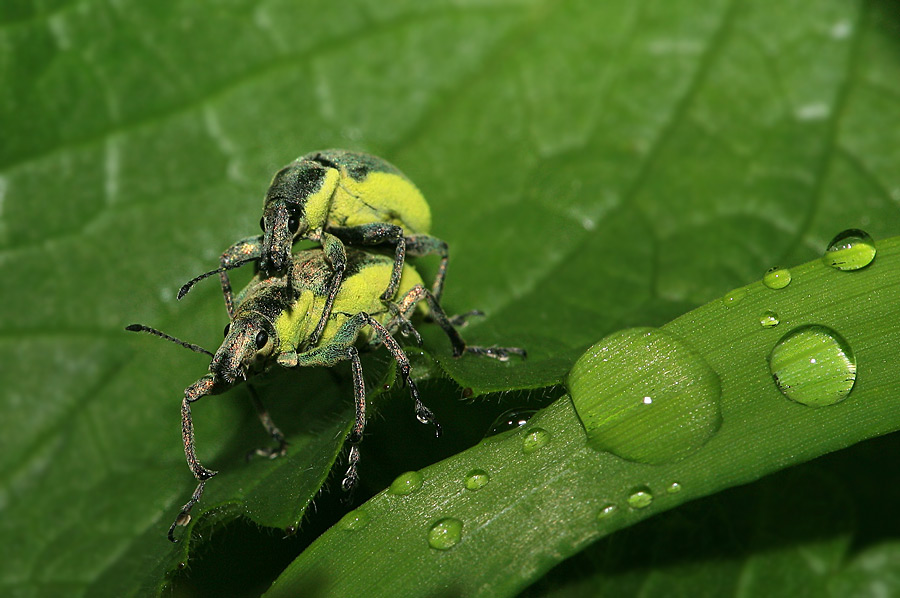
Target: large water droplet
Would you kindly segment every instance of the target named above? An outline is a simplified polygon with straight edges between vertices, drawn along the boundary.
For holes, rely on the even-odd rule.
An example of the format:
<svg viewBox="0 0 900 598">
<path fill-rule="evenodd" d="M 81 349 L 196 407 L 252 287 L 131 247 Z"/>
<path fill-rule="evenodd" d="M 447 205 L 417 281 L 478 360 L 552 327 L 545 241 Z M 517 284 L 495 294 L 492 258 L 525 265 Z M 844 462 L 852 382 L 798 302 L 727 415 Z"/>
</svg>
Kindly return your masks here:
<svg viewBox="0 0 900 598">
<path fill-rule="evenodd" d="M 408 495 L 414 493 L 423 486 L 424 479 L 421 473 L 414 471 L 410 471 L 399 475 L 391 484 L 388 489 L 389 493 L 397 495 Z"/>
<path fill-rule="evenodd" d="M 721 426 L 719 401 L 721 392 L 719 377 L 698 353 L 679 339 L 660 329 L 636 328 L 615 332 L 592 347 L 577 361 L 568 378 L 568 385 L 575 408 L 585 428 L 590 446 L 599 451 L 608 451 L 626 459 L 653 464 L 667 463 L 684 457 L 704 445 Z"/>
<path fill-rule="evenodd" d="M 482 469 L 473 469 L 465 476 L 465 487 L 470 490 L 477 490 L 487 485 L 490 480 L 490 476 L 488 472 Z"/>
<path fill-rule="evenodd" d="M 528 421 L 538 410 L 531 408 L 513 408 L 503 413 L 495 419 L 485 436 L 488 437 L 519 428 L 525 425 Z"/>
<path fill-rule="evenodd" d="M 523 452 L 527 454 L 534 453 L 549 442 L 551 437 L 549 432 L 542 428 L 535 427 L 528 431 L 527 431 L 523 439 Z"/>
<path fill-rule="evenodd" d="M 447 517 L 439 520 L 433 524 L 428 533 L 428 544 L 433 548 L 440 550 L 448 550 L 457 544 L 461 538 L 463 524 L 461 520 L 451 517 Z"/>
<path fill-rule="evenodd" d="M 847 229 L 838 234 L 829 244 L 825 253 L 822 258 L 823 262 L 827 265 L 840 270 L 848 271 L 859 270 L 869 265 L 875 259 L 876 249 L 872 237 L 867 233 L 859 229 Z"/>
<path fill-rule="evenodd" d="M 645 486 L 632 490 L 627 499 L 627 502 L 630 507 L 634 509 L 640 509 L 648 507 L 652 503 L 653 499 L 652 493 L 648 487 Z"/>
<path fill-rule="evenodd" d="M 838 333 L 832 329 L 821 325 L 805 325 L 790 331 L 776 344 L 769 356 L 769 367 L 778 388 L 786 397 L 801 404 L 814 407 L 833 405 L 845 399 L 853 388 L 856 378 L 856 361 L 849 343 Z"/>
<path fill-rule="evenodd" d="M 791 283 L 791 273 L 789 269 L 775 266 L 777 267 L 770 268 L 763 276 L 763 282 L 766 287 L 776 290 L 785 288 Z"/>
</svg>

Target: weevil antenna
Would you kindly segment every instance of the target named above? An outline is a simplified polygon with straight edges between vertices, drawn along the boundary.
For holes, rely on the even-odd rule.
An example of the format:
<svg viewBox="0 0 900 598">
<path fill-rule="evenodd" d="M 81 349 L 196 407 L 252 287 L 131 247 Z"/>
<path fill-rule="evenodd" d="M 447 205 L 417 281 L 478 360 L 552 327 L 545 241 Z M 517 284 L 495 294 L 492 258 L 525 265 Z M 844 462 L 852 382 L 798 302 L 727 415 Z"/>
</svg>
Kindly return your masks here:
<svg viewBox="0 0 900 598">
<path fill-rule="evenodd" d="M 203 348 L 198 345 L 186 342 L 150 327 L 139 324 L 132 324 L 124 328 L 128 331 L 137 332 L 144 332 L 152 334 L 180 345 L 195 352 L 205 354 L 213 358 L 213 353 Z"/>
<path fill-rule="evenodd" d="M 216 274 L 237 268 L 249 262 L 257 260 L 257 257 L 253 257 L 237 261 L 204 273 L 190 280 L 181 287 L 177 295 L 178 300 L 182 299 L 191 289 L 197 282 Z"/>
</svg>

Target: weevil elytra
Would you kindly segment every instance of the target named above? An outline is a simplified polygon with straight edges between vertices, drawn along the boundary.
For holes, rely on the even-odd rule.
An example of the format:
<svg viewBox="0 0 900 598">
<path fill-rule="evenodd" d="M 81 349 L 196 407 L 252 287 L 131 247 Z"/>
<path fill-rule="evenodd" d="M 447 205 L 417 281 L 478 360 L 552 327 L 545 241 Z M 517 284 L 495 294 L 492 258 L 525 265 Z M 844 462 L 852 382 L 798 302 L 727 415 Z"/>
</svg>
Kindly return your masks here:
<svg viewBox="0 0 900 598">
<path fill-rule="evenodd" d="M 206 482 L 217 473 L 203 466 L 196 455 L 191 405 L 202 397 L 221 393 L 277 364 L 283 367 L 330 366 L 345 360 L 351 361 L 356 417 L 347 439 L 351 445 L 348 468 L 341 485 L 347 490 L 357 481 L 359 447 L 366 421 L 366 400 L 358 345 L 384 345 L 397 363 L 399 373 L 414 400 L 416 416 L 422 423 L 434 423 L 433 414 L 421 401 L 415 382 L 411 379 L 409 360 L 393 336 L 396 331 L 415 332 L 408 320 L 417 308 L 428 314 L 447 334 L 456 357 L 468 352 L 506 361 L 512 354 L 525 356 L 523 349 L 468 346 L 454 327 L 454 321 L 447 317 L 433 293 L 423 286 L 421 277 L 410 265 L 404 265 L 396 290 L 400 297 L 390 310 L 382 299 L 382 290 L 393 274 L 395 260 L 390 256 L 350 249 L 343 280 L 321 337 L 314 342 L 312 336 L 328 301 L 331 272 L 323 249 L 313 249 L 293 254 L 290 277 L 269 277 L 260 271 L 235 299 L 236 307 L 222 344 L 214 354 L 142 325 L 130 325 L 127 330 L 150 332 L 212 356 L 209 372 L 185 389 L 182 405 L 182 436 L 187 463 L 199 484 L 169 530 L 169 539 L 173 541 L 175 527 L 190 522 L 190 511 L 201 498 Z M 252 399 L 264 426 L 277 445 L 261 452 L 273 457 L 285 453 L 286 440 L 250 386 Z"/>
<path fill-rule="evenodd" d="M 263 234 L 239 240 L 221 255 L 220 277 L 229 317 L 234 316 L 234 303 L 227 269 L 258 259 L 259 269 L 269 275 L 291 272 L 288 267 L 293 243 L 303 239 L 321 243 L 331 275 L 326 301 L 320 319 L 310 338 L 314 342 L 322 335 L 335 301 L 347 263 L 346 245 L 386 245 L 394 247 L 394 267 L 381 295 L 382 301 L 388 301 L 396 295 L 406 256 L 440 255 L 441 261 L 431 291 L 438 301 L 441 297 L 448 260 L 448 244 L 428 234 L 431 223 L 430 209 L 418 188 L 397 168 L 383 159 L 365 153 L 334 149 L 313 152 L 300 157 L 277 172 L 266 192 L 263 215 L 259 223 Z M 182 289 L 183 294 L 197 278 Z"/>
</svg>

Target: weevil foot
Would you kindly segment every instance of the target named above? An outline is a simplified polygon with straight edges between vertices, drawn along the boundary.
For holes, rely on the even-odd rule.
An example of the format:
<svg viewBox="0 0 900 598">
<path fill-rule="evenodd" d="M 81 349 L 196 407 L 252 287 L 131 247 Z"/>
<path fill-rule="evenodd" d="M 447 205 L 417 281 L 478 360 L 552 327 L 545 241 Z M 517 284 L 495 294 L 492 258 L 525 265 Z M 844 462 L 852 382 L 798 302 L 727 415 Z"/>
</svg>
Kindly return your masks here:
<svg viewBox="0 0 900 598">
<path fill-rule="evenodd" d="M 525 349 L 514 347 L 489 347 L 467 346 L 464 352 L 492 358 L 502 362 L 508 362 L 512 355 L 517 355 L 523 358 L 527 358 L 527 353 Z"/>
</svg>

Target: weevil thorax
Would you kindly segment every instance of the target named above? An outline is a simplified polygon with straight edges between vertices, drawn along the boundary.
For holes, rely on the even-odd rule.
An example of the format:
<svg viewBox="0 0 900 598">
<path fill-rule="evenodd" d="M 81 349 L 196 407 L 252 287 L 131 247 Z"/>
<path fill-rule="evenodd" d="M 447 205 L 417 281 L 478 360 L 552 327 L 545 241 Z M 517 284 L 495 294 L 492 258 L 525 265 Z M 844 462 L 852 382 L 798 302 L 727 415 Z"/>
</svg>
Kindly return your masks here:
<svg viewBox="0 0 900 598">
<path fill-rule="evenodd" d="M 259 312 L 245 309 L 237 312 L 234 319 L 226 328 L 225 339 L 214 355 L 208 370 L 217 378 L 229 384 L 233 384 L 253 373 L 264 369 L 272 359 L 279 344 L 278 336 L 274 326 L 267 316 Z"/>
<path fill-rule="evenodd" d="M 298 159 L 276 173 L 266 193 L 263 217 L 261 221 L 263 232 L 263 246 L 260 267 L 267 273 L 282 272 L 288 265 L 294 240 L 318 235 L 325 224 L 332 198 L 340 180 L 340 171 L 310 160 Z"/>
</svg>

